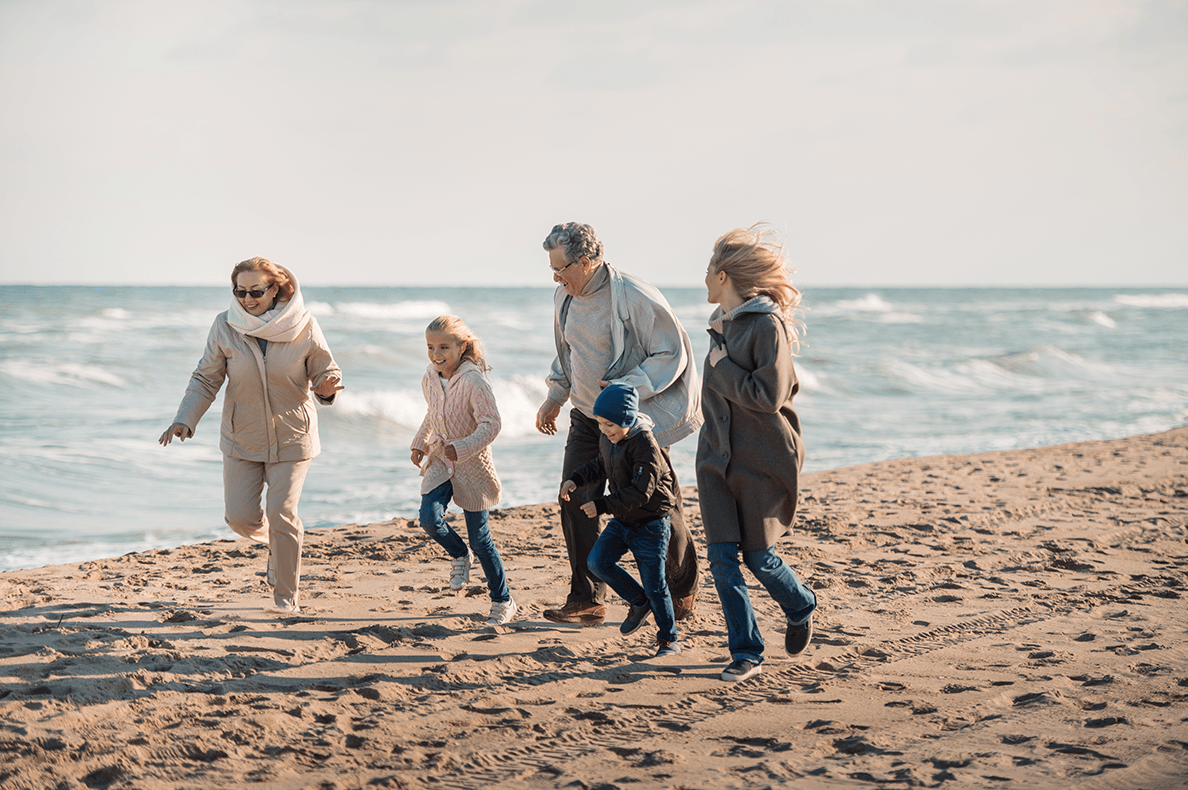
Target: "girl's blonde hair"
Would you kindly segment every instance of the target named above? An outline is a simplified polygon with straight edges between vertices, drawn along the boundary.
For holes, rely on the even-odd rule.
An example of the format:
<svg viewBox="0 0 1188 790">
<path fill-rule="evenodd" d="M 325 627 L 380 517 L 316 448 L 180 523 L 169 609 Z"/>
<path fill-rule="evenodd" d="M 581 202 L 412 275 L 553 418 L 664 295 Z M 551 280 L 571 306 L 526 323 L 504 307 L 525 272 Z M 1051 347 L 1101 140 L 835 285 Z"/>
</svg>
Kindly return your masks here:
<svg viewBox="0 0 1188 790">
<path fill-rule="evenodd" d="M 427 326 L 426 333 L 438 333 L 447 335 L 455 339 L 462 347 L 461 358 L 472 362 L 484 372 L 491 371 L 491 366 L 486 362 L 485 350 L 481 340 L 457 315 L 444 315 L 436 318 Z"/>
<path fill-rule="evenodd" d="M 799 336 L 803 331 L 803 323 L 796 312 L 800 309 L 801 294 L 791 283 L 792 271 L 783 253 L 783 245 L 773 240 L 774 233 L 762 222 L 747 228 L 734 229 L 721 236 L 715 243 L 709 266 L 713 271 L 726 273 L 738 295 L 746 301 L 760 295 L 767 296 L 778 306 L 791 340 L 794 354 L 799 344 Z"/>
</svg>

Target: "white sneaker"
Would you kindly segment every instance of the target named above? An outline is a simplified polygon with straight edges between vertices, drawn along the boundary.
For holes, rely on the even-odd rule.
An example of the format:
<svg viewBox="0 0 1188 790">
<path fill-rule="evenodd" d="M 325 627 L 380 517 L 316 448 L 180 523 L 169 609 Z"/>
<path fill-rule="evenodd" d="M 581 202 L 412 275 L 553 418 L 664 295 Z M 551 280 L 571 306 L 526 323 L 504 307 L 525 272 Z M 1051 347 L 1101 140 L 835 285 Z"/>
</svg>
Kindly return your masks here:
<svg viewBox="0 0 1188 790">
<path fill-rule="evenodd" d="M 276 611 L 291 614 L 296 614 L 302 611 L 296 602 L 290 599 L 274 597 L 274 607 Z"/>
<path fill-rule="evenodd" d="M 492 604 L 486 624 L 491 626 L 504 625 L 511 621 L 519 608 L 513 598 L 505 602 L 496 602 Z"/>
<path fill-rule="evenodd" d="M 451 558 L 451 567 L 449 585 L 451 590 L 460 590 L 469 582 L 469 574 L 471 562 L 471 555 L 469 550 L 466 555 L 462 558 L 455 559 Z"/>
</svg>

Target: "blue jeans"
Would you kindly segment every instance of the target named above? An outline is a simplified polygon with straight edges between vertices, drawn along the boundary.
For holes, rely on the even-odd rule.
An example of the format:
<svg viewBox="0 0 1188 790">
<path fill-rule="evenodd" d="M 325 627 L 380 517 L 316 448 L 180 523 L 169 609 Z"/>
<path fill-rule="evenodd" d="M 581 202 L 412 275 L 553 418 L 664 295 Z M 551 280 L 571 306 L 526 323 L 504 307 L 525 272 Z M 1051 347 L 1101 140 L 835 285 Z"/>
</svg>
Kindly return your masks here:
<svg viewBox="0 0 1188 790">
<path fill-rule="evenodd" d="M 488 511 L 463 511 L 471 550 L 481 564 L 487 581 L 492 602 L 503 603 L 511 599 L 500 555 L 492 539 L 488 525 Z M 453 495 L 452 482 L 448 480 L 423 496 L 420 511 L 420 522 L 422 529 L 444 548 L 452 558 L 459 559 L 466 556 L 467 546 L 456 532 L 445 520 L 446 509 Z"/>
<path fill-rule="evenodd" d="M 753 611 L 745 582 L 741 570 L 739 545 L 735 543 L 715 543 L 708 546 L 708 559 L 727 626 L 729 651 L 733 660 L 747 660 L 757 664 L 763 661 L 764 642 Z M 742 552 L 742 560 L 781 608 L 790 624 L 800 624 L 807 620 L 816 608 L 816 596 L 809 588 L 802 584 L 794 572 L 776 553 L 773 546 L 763 550 Z"/>
<path fill-rule="evenodd" d="M 669 516 L 665 516 L 630 529 L 617 519 L 611 519 L 598 538 L 590 552 L 587 562 L 590 573 L 603 581 L 632 606 L 637 606 L 650 602 L 658 630 L 657 641 L 677 642 L 677 633 L 672 602 L 665 575 L 665 564 L 671 529 Z M 617 563 L 629 549 L 637 563 L 642 586 Z"/>
</svg>

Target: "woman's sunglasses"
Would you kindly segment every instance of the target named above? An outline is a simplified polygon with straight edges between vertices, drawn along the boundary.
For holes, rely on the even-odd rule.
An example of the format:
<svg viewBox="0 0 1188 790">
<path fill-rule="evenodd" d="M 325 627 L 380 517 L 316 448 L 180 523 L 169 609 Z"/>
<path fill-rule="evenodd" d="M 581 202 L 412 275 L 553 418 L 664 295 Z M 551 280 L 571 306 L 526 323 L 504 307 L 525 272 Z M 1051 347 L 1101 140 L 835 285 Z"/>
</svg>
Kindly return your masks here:
<svg viewBox="0 0 1188 790">
<path fill-rule="evenodd" d="M 255 290 L 237 289 L 233 288 L 233 295 L 240 299 L 243 299 L 249 296 L 254 299 L 259 299 L 265 295 L 272 287 L 271 285 L 262 290 Z"/>
</svg>

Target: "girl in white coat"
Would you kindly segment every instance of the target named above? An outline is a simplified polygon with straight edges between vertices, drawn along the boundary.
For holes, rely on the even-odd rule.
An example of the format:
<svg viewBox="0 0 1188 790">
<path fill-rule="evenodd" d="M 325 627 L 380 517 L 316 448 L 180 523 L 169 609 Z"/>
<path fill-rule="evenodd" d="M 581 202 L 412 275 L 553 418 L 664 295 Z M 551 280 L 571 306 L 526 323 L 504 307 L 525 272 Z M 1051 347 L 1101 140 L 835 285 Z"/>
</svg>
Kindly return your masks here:
<svg viewBox="0 0 1188 790">
<path fill-rule="evenodd" d="M 290 271 L 259 256 L 236 264 L 231 275 L 233 297 L 229 311 L 218 314 L 211 328 L 204 354 L 192 376 L 173 423 L 158 439 L 166 447 L 175 437 L 183 441 L 191 436 L 226 380 L 222 414 L 220 448 L 224 455 L 225 520 L 235 533 L 270 545 L 268 576 L 278 610 L 297 613 L 303 527 L 296 510 L 310 461 L 320 452 L 316 414 L 311 391 L 322 404 L 332 404 L 341 388 L 341 374 L 315 318 L 306 310 L 297 280 Z M 260 506 L 266 484 L 265 507 Z"/>
<path fill-rule="evenodd" d="M 501 485 L 491 458 L 490 445 L 502 427 L 499 413 L 486 373 L 489 369 L 481 341 L 458 316 L 439 316 L 425 329 L 429 364 L 421 384 L 429 410 L 411 445 L 411 461 L 422 470 L 420 521 L 422 528 L 446 550 L 451 558 L 450 589 L 460 590 L 468 583 L 472 551 L 484 570 L 492 603 L 487 625 L 502 625 L 510 621 L 518 608 L 509 591 L 502 562 L 488 527 L 488 510 L 499 502 Z M 464 511 L 470 548 L 444 519 L 450 498 Z"/>
</svg>

